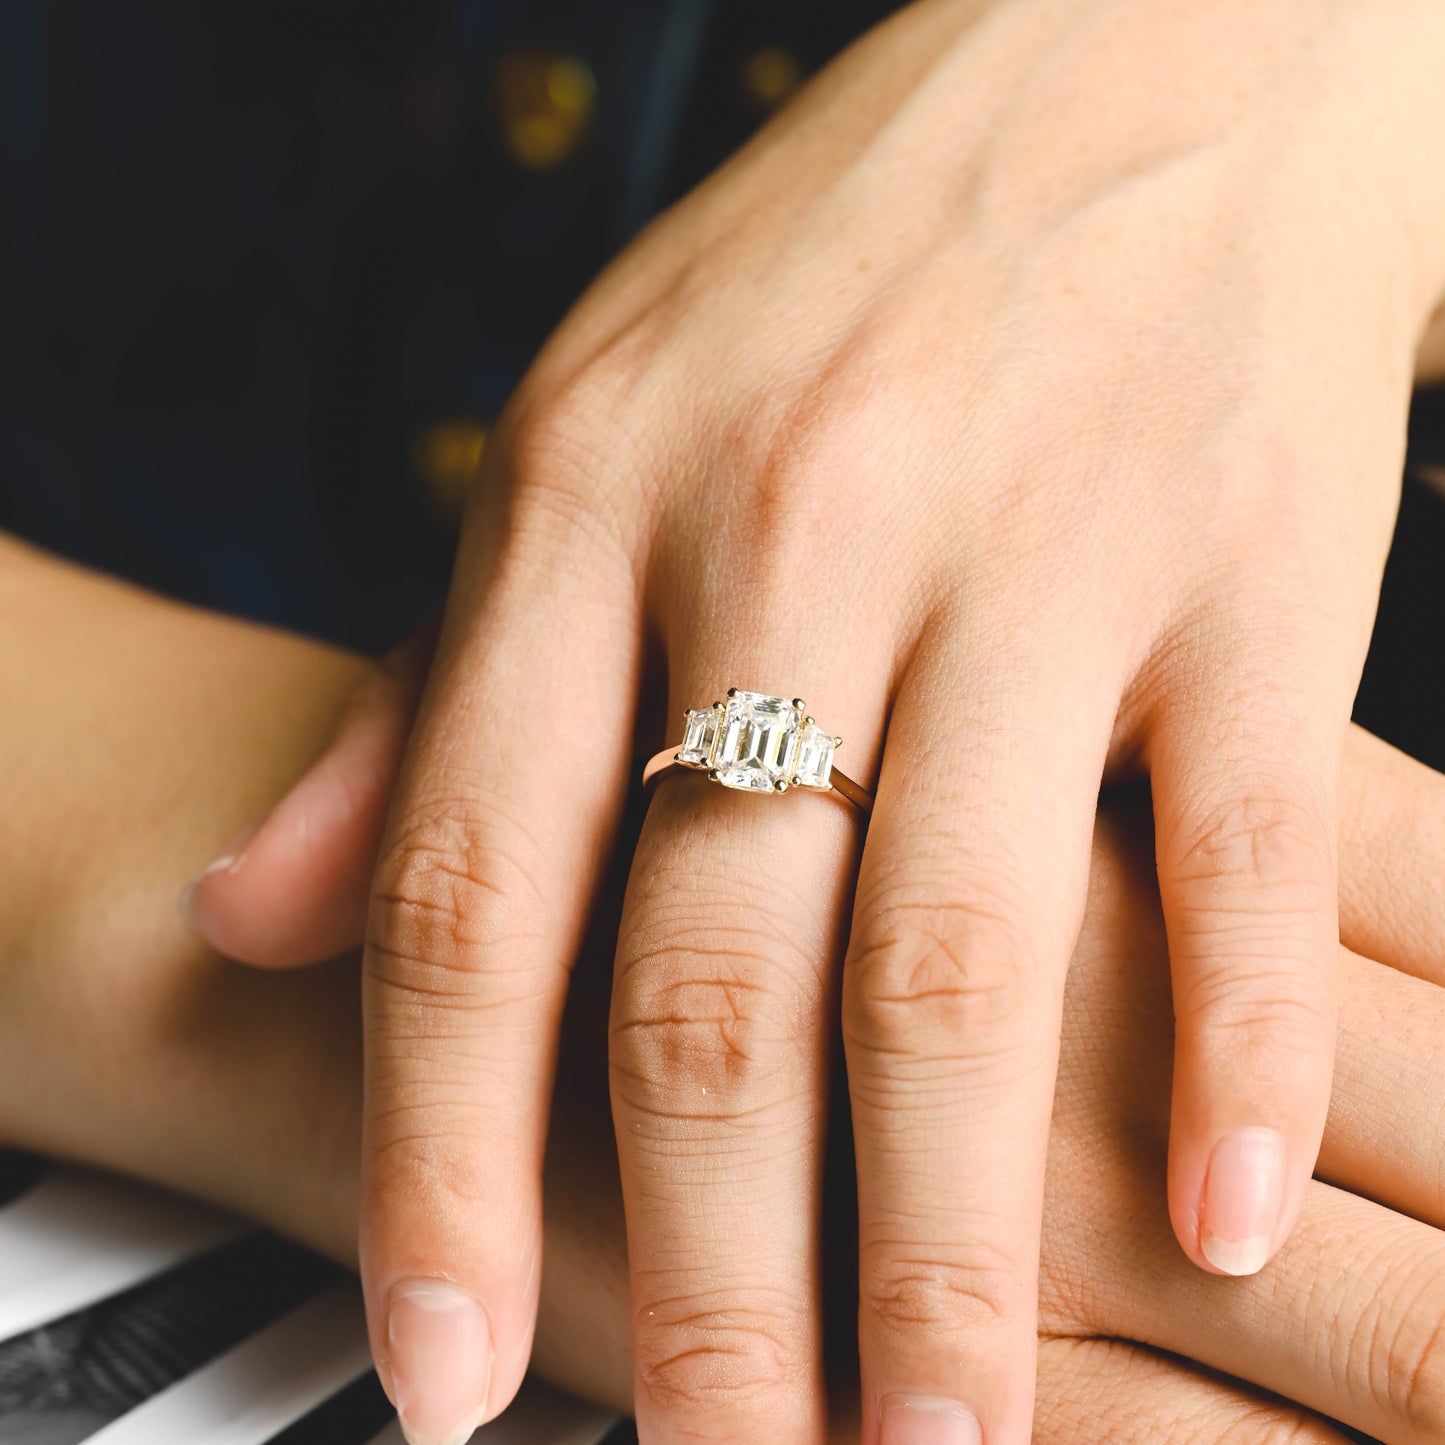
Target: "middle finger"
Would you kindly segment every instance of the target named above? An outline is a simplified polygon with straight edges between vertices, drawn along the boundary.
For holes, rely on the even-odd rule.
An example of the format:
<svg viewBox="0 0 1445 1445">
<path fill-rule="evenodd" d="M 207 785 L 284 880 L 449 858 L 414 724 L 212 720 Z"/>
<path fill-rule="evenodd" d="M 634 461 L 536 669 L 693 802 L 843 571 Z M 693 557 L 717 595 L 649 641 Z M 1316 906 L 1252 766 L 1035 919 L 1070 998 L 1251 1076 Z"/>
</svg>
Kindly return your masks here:
<svg viewBox="0 0 1445 1445">
<path fill-rule="evenodd" d="M 916 653 L 894 707 L 875 815 L 862 865 L 844 989 L 844 1025 L 858 1170 L 861 1369 L 866 1445 L 1022 1445 L 1031 1438 L 1037 1269 L 1045 1157 L 1057 1059 L 1063 980 L 1082 916 L 1095 802 L 1120 689 L 1081 638 L 1060 643 L 1068 627 L 1004 625 L 978 610 L 956 627 L 932 629 Z"/>
</svg>

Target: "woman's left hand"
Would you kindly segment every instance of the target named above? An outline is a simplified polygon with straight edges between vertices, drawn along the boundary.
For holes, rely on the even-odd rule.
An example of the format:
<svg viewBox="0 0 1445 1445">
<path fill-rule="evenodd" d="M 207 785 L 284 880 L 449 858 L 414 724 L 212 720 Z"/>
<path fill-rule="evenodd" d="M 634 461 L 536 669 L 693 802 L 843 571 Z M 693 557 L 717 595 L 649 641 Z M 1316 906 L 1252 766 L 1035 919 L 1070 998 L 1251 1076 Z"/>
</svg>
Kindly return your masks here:
<svg viewBox="0 0 1445 1445">
<path fill-rule="evenodd" d="M 1084 905 L 1096 795 L 1105 773 L 1150 773 L 1178 1023 L 1168 1200 L 1177 1237 L 1198 1266 L 1248 1275 L 1282 1246 L 1303 1202 L 1326 1116 L 1336 1021 L 1336 815 L 1340 754 L 1395 512 L 1413 354 L 1445 276 L 1445 203 L 1424 134 L 1445 135 L 1445 14 L 1435 0 L 1236 0 L 1186 7 L 1145 0 L 920 0 L 852 48 L 729 165 L 643 236 L 592 289 L 547 348 L 501 423 L 461 545 L 447 622 L 380 853 L 368 933 L 364 1271 L 379 1365 L 426 1442 L 500 1411 L 522 1378 L 538 1294 L 542 1152 L 558 1024 L 587 903 L 627 790 L 649 639 L 666 670 L 669 718 L 736 685 L 808 699 L 878 797 L 855 891 L 853 822 L 817 797 L 747 798 L 696 781 L 666 783 L 655 798 L 632 873 L 615 978 L 612 1082 L 633 1268 L 639 1422 L 644 1440 L 819 1439 L 824 1409 L 816 1224 L 838 955 L 858 1162 L 865 1439 L 904 1442 L 909 1399 L 953 1400 L 956 1439 L 1020 1445 L 1030 1437 L 1040 1211 L 1065 974 Z M 354 807 L 334 754 L 241 856 L 195 892 L 195 912 L 220 948 L 258 958 L 225 927 L 225 891 L 327 789 Z M 464 1375 L 444 1362 L 484 1339 L 488 1363 Z"/>
</svg>

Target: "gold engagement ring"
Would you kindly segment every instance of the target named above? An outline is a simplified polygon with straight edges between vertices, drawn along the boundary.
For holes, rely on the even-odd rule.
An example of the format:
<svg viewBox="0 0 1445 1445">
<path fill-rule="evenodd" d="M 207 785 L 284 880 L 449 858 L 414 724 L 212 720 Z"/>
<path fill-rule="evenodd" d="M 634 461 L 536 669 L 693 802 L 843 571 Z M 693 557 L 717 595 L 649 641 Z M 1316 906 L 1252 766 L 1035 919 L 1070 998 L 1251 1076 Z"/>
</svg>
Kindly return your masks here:
<svg viewBox="0 0 1445 1445">
<path fill-rule="evenodd" d="M 679 768 L 704 772 L 711 780 L 733 789 L 781 794 L 795 788 L 835 793 L 866 815 L 872 809 L 873 795 L 834 766 L 834 754 L 842 743 L 807 715 L 805 702 L 731 688 L 725 702 L 715 702 L 710 708 L 686 710 L 683 743 L 659 752 L 644 766 L 643 785 L 648 788 Z"/>
</svg>

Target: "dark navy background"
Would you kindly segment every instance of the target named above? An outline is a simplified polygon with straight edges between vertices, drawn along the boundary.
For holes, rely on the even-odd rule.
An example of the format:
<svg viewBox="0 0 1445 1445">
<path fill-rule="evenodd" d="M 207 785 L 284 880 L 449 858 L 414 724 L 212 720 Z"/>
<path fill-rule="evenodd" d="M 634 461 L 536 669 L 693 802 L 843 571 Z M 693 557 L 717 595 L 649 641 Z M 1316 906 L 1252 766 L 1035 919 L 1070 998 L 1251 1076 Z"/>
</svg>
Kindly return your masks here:
<svg viewBox="0 0 1445 1445">
<path fill-rule="evenodd" d="M 777 98 L 748 85 L 748 63 L 760 54 L 806 75 L 888 7 L 883 3 L 726 0 L 257 0 L 5 0 L 0 26 L 0 526 L 176 595 L 371 649 L 389 644 L 437 601 L 447 568 L 453 520 L 420 474 L 430 429 L 494 419 L 531 355 L 589 279 L 644 221 L 742 142 Z M 543 159 L 517 160 L 507 99 L 541 57 L 580 63 L 596 87 L 573 141 Z"/>
</svg>

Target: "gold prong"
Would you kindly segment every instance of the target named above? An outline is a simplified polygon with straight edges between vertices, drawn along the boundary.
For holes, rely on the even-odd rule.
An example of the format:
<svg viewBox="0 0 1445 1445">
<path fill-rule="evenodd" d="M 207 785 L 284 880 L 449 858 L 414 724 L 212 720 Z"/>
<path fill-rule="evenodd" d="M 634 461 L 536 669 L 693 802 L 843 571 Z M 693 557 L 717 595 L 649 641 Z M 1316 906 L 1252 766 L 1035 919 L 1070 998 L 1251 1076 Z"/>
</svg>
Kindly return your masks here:
<svg viewBox="0 0 1445 1445">
<path fill-rule="evenodd" d="M 712 705 L 713 710 L 720 711 L 725 711 L 725 704 L 721 701 L 715 701 Z"/>
<path fill-rule="evenodd" d="M 815 724 L 815 719 L 811 716 L 806 716 L 804 719 L 804 726 L 811 726 Z"/>
<path fill-rule="evenodd" d="M 719 781 L 721 776 L 719 768 L 711 768 L 708 772 L 709 779 L 715 781 Z"/>
<path fill-rule="evenodd" d="M 783 793 L 787 791 L 790 785 L 788 780 L 784 779 L 779 779 L 776 785 L 776 791 Z"/>
<path fill-rule="evenodd" d="M 806 711 L 806 704 L 802 698 L 794 698 L 792 701 L 792 706 L 799 711 Z"/>
<path fill-rule="evenodd" d="M 835 749 L 841 747 L 843 743 L 843 739 L 840 737 L 834 737 L 833 741 Z"/>
<path fill-rule="evenodd" d="M 727 696 L 730 698 L 734 697 L 739 693 L 739 689 L 735 687 L 730 687 L 727 692 Z"/>
</svg>

